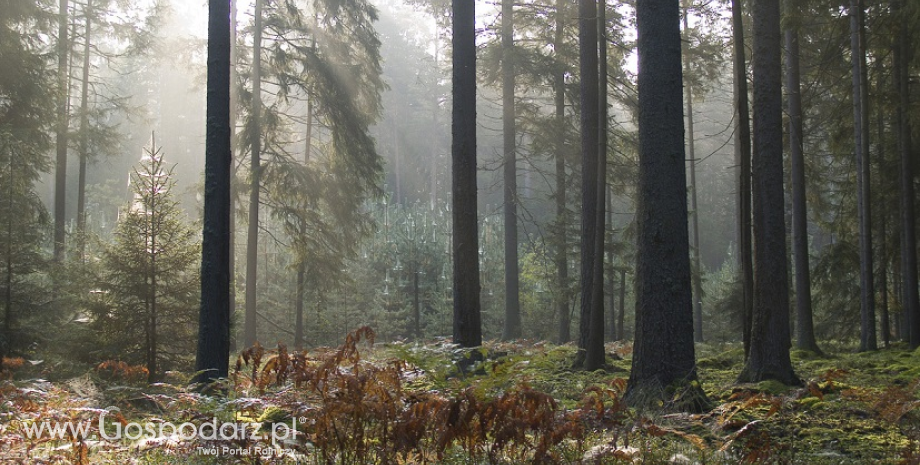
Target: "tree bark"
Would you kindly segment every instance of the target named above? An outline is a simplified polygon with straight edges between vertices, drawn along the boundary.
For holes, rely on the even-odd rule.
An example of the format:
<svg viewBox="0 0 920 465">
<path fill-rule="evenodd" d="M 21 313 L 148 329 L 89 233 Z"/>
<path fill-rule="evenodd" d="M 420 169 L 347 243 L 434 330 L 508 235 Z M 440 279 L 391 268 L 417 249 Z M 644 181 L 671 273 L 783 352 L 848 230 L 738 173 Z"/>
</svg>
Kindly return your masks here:
<svg viewBox="0 0 920 465">
<path fill-rule="evenodd" d="M 598 166 L 598 146 L 599 126 L 597 101 L 598 97 L 597 0 L 579 0 L 579 40 L 581 113 L 580 118 L 581 138 L 582 187 L 580 310 L 578 345 L 579 350 L 574 364 L 577 368 L 583 366 L 590 335 L 594 294 L 593 290 L 595 266 L 595 244 L 597 229 L 598 190 L 597 186 Z"/>
<path fill-rule="evenodd" d="M 597 30 L 599 59 L 598 66 L 598 90 L 597 95 L 598 123 L 597 166 L 595 228 L 593 283 L 591 287 L 592 297 L 589 330 L 586 347 L 585 369 L 591 371 L 602 368 L 605 362 L 604 337 L 604 249 L 606 236 L 605 219 L 606 177 L 607 129 L 607 58 L 606 35 L 606 0 L 598 0 L 597 11 Z"/>
<path fill-rule="evenodd" d="M 789 121 L 789 133 L 792 197 L 793 246 L 795 274 L 796 332 L 796 348 L 821 354 L 814 334 L 808 242 L 805 170 L 803 147 L 803 124 L 800 77 L 798 26 L 799 15 L 793 2 L 787 0 L 787 17 L 789 24 L 785 30 L 786 86 Z"/>
<path fill-rule="evenodd" d="M 891 329 L 888 294 L 889 287 L 888 272 L 889 259 L 888 252 L 888 202 L 887 195 L 883 195 L 879 202 L 881 210 L 879 216 L 879 247 L 880 253 L 879 274 L 881 325 L 882 342 L 885 348 L 890 347 Z M 888 162 L 886 158 L 885 143 L 885 119 L 882 105 L 877 105 L 877 143 L 878 171 L 880 179 L 884 179 L 888 169 Z M 875 69 L 877 74 L 877 91 L 879 96 L 884 95 L 883 70 L 883 60 L 877 60 Z M 883 194 L 888 189 L 883 189 Z"/>
<path fill-rule="evenodd" d="M 915 211 L 914 176 L 911 141 L 911 123 L 909 114 L 910 102 L 908 65 L 911 51 L 908 39 L 908 21 L 903 13 L 903 4 L 898 1 L 896 10 L 900 19 L 895 57 L 896 81 L 898 96 L 898 143 L 900 158 L 900 194 L 901 260 L 902 312 L 911 349 L 920 347 L 920 297 L 918 293 Z"/>
<path fill-rule="evenodd" d="M 238 197 L 236 185 L 237 160 L 239 155 L 236 133 L 239 96 L 237 84 L 237 37 L 237 0 L 230 0 L 230 66 L 229 79 L 230 89 L 229 93 L 230 107 L 230 143 L 231 157 L 229 223 L 229 245 L 230 249 L 228 258 L 229 262 L 230 278 L 229 296 L 231 320 L 236 313 L 236 283 L 237 279 L 236 268 L 236 239 L 237 235 L 236 214 L 236 209 Z M 230 352 L 236 352 L 237 338 L 231 335 L 230 342 Z"/>
<path fill-rule="evenodd" d="M 230 337 L 230 303 L 229 299 L 230 277 L 229 257 L 230 247 L 230 178 L 232 159 L 230 148 L 230 43 L 229 2 L 225 0 L 209 0 L 207 90 L 206 117 L 206 151 L 204 189 L 205 195 L 201 274 L 201 302 L 199 318 L 199 332 L 196 359 L 197 382 L 207 381 L 228 376 Z"/>
<path fill-rule="evenodd" d="M 866 74 L 863 14 L 864 7 L 860 0 L 850 0 L 851 55 L 853 90 L 855 151 L 857 177 L 857 206 L 859 229 L 861 312 L 860 351 L 877 350 L 875 318 L 874 276 L 871 221 L 871 194 L 868 127 L 868 98 Z"/>
<path fill-rule="evenodd" d="M 683 114 L 680 9 L 680 0 L 645 0 L 636 4 L 636 17 L 638 37 L 639 147 L 638 204 L 637 214 L 636 329 L 632 365 L 625 399 L 636 406 L 666 402 L 665 409 L 700 411 L 708 404 L 705 393 L 694 382 L 697 378 L 693 332 L 693 319 L 686 182 L 686 164 Z"/>
<path fill-rule="evenodd" d="M 250 170 L 250 198 L 248 220 L 246 272 L 244 339 L 244 347 L 251 347 L 257 340 L 257 310 L 258 246 L 261 162 L 260 158 L 261 152 L 261 51 L 262 29 L 262 12 L 263 0 L 256 0 L 254 15 L 253 48 L 252 69 L 253 92 L 251 113 L 252 123 L 250 146 L 251 153 Z"/>
<path fill-rule="evenodd" d="M 83 63 L 81 89 L 80 131 L 78 181 L 77 204 L 77 230 L 78 250 L 81 262 L 85 264 L 86 220 L 85 206 L 86 176 L 88 152 L 88 132 L 89 128 L 88 115 L 88 101 L 90 54 L 92 0 L 86 0 L 84 11 L 85 18 L 84 31 Z"/>
<path fill-rule="evenodd" d="M 68 26 L 68 0 L 59 0 L 59 20 L 57 49 L 58 59 L 58 118 L 56 130 L 56 150 L 55 173 L 53 251 L 54 262 L 60 263 L 64 261 L 65 253 L 66 193 L 66 182 L 69 116 L 69 83 L 68 60 L 69 51 Z"/>
<path fill-rule="evenodd" d="M 565 73 L 562 64 L 561 48 L 563 47 L 565 18 L 566 0 L 557 0 L 556 5 L 554 48 L 558 68 L 554 73 L 554 94 L 556 131 L 555 164 L 556 203 L 555 260 L 557 285 L 556 302 L 556 310 L 559 316 L 558 343 L 563 344 L 569 342 L 571 338 L 570 329 L 570 317 L 568 283 L 568 246 L 566 234 L 567 216 L 566 209 L 567 189 L 565 162 Z"/>
<path fill-rule="evenodd" d="M 773 379 L 789 385 L 801 383 L 792 368 L 789 352 L 791 344 L 789 317 L 789 298 L 785 224 L 784 218 L 783 162 L 780 14 L 779 0 L 754 0 L 752 13 L 754 42 L 753 58 L 754 88 L 754 155 L 752 160 L 754 267 L 754 300 L 750 352 L 738 382 L 757 382 L 767 379 Z"/>
<path fill-rule="evenodd" d="M 452 241 L 453 265 L 453 341 L 463 347 L 476 347 L 482 344 L 480 305 L 480 291 L 477 190 L 476 135 L 476 80 L 475 3 L 468 0 L 452 0 L 453 21 L 452 120 L 452 170 L 453 236 Z"/>
<path fill-rule="evenodd" d="M 621 268 L 620 273 L 619 305 L 618 321 L 617 324 L 617 340 L 621 341 L 625 339 L 625 307 L 626 285 L 626 270 Z"/>
<path fill-rule="evenodd" d="M 703 342 L 703 319 L 702 306 L 701 265 L 699 243 L 698 203 L 697 198 L 695 143 L 693 104 L 693 91 L 691 82 L 686 80 L 685 85 L 687 144 L 687 151 L 689 167 L 691 201 L 690 208 L 692 239 L 691 247 L 692 251 L 693 266 L 691 270 L 692 275 L 693 293 L 694 337 L 695 342 Z M 683 29 L 685 34 L 686 46 L 689 47 L 689 38 L 687 34 L 689 30 L 689 2 L 684 0 L 683 7 Z M 688 76 L 691 72 L 689 54 L 684 59 L 684 71 Z"/>
<path fill-rule="evenodd" d="M 517 189 L 515 103 L 515 80 L 513 30 L 513 0 L 502 0 L 502 42 L 503 58 L 502 62 L 503 126 L 504 176 L 504 237 L 505 293 L 505 317 L 502 338 L 504 341 L 521 338 L 521 323 L 519 289 L 518 231 L 517 224 Z"/>
<path fill-rule="evenodd" d="M 753 317 L 753 250 L 751 207 L 751 140 L 747 78 L 743 23 L 740 0 L 731 0 L 732 16 L 734 97 L 734 104 L 736 116 L 735 141 L 735 155 L 738 160 L 738 239 L 739 249 L 738 253 L 741 276 L 743 302 L 742 311 L 742 337 L 746 359 L 750 355 L 751 325 Z"/>
<path fill-rule="evenodd" d="M 607 320 L 607 325 L 605 333 L 605 337 L 612 341 L 616 340 L 617 331 L 616 308 L 615 302 L 616 298 L 616 290 L 615 285 L 616 273 L 613 267 L 614 259 L 612 239 L 613 233 L 612 197 L 613 193 L 609 186 L 607 186 L 606 203 L 606 229 L 610 232 L 611 240 L 607 245 L 605 250 L 607 257 L 608 268 L 605 271 L 606 285 L 608 294 L 609 304 L 605 312 L 605 316 Z"/>
</svg>

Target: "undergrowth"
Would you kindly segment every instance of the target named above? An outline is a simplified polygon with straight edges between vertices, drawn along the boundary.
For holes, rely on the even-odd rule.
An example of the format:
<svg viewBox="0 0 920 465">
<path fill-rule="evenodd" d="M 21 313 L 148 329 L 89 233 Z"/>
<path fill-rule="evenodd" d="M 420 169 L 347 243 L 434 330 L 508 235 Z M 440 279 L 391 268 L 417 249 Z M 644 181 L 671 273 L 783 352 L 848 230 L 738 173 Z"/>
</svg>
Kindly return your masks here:
<svg viewBox="0 0 920 465">
<path fill-rule="evenodd" d="M 631 353 L 629 344 L 609 344 L 606 370 L 587 372 L 570 369 L 574 348 L 535 342 L 491 343 L 473 352 L 445 342 L 374 344 L 374 331 L 362 328 L 348 335 L 340 347 L 298 352 L 254 346 L 240 353 L 230 378 L 206 390 L 180 382 L 193 374 L 169 374 L 169 383 L 143 385 L 144 369 L 116 361 L 104 362 L 82 377 L 55 383 L 29 378 L 28 363 L 21 360 L 5 361 L 17 380 L 0 383 L 0 463 L 45 464 L 67 463 L 208 464 L 225 463 L 296 464 L 403 464 L 814 463 L 920 463 L 920 359 L 902 348 L 863 354 L 835 351 L 829 357 L 793 352 L 797 373 L 808 382 L 802 387 L 788 387 L 772 382 L 738 385 L 734 383 L 743 355 L 734 346 L 700 346 L 698 367 L 704 390 L 717 407 L 703 414 L 668 414 L 630 409 L 623 400 Z M 196 438 L 172 434 L 110 439 L 117 430 L 130 424 L 161 425 L 188 422 L 201 428 Z M 56 437 L 32 434 L 38 424 L 55 422 L 86 426 Z M 228 439 L 215 437 L 214 426 L 236 424 L 250 433 Z"/>
</svg>

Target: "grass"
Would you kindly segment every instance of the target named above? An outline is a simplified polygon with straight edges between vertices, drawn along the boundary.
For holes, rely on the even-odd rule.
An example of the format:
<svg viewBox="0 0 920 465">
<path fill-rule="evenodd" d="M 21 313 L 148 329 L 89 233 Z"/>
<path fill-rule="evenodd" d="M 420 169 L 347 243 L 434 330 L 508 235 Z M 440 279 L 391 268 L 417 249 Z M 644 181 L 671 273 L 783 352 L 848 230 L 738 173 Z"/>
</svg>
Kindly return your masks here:
<svg viewBox="0 0 920 465">
<path fill-rule="evenodd" d="M 251 376 L 247 365 L 224 396 L 204 395 L 176 382 L 147 386 L 119 373 L 91 371 L 70 380 L 52 383 L 34 380 L 26 363 L 11 381 L 0 383 L 0 462 L 22 463 L 203 464 L 228 463 L 425 463 L 465 464 L 492 463 L 809 463 L 920 463 L 920 356 L 901 345 L 873 352 L 857 353 L 846 343 L 824 343 L 825 356 L 793 350 L 794 369 L 806 385 L 792 387 L 769 381 L 753 384 L 736 384 L 743 360 L 743 349 L 730 343 L 697 345 L 699 383 L 716 408 L 699 415 L 630 410 L 620 401 L 630 365 L 631 346 L 619 343 L 608 344 L 608 368 L 592 372 L 571 369 L 575 347 L 537 342 L 489 343 L 481 350 L 482 360 L 464 371 L 458 368 L 470 354 L 440 340 L 427 343 L 358 344 L 356 337 L 351 352 L 327 365 L 341 350 L 315 351 L 300 358 L 267 352 Z M 297 439 L 279 446 L 292 449 L 291 454 L 260 459 L 250 456 L 208 456 L 200 450 L 228 444 L 203 439 L 163 441 L 103 441 L 94 429 L 86 437 L 28 438 L 27 425 L 42 421 L 80 421 L 97 419 L 101 408 L 118 406 L 122 422 L 204 422 L 216 417 L 223 422 L 242 422 L 262 431 L 294 418 L 310 418 L 313 423 L 300 425 Z M 342 428 L 339 435 L 324 435 L 310 428 L 321 423 L 326 428 Z M 473 427 L 450 423 L 468 411 Z M 232 444 L 243 449 L 266 444 L 242 439 Z M 547 444 L 546 454 L 538 457 L 538 444 Z M 414 443 L 399 435 L 420 434 Z M 549 408 L 549 416 L 534 413 Z"/>
</svg>

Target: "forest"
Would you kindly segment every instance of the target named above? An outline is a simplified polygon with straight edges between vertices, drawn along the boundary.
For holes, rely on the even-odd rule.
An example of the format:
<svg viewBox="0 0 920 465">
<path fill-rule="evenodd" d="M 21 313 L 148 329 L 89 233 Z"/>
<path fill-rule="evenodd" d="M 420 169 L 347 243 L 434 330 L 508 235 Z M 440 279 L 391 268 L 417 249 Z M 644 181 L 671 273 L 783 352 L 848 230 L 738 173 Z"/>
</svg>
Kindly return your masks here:
<svg viewBox="0 0 920 465">
<path fill-rule="evenodd" d="M 920 158 L 920 6 L 914 0 L 202 0 L 0 0 L 0 464 L 736 464 L 920 464 L 920 284 L 917 266 L 917 164 Z"/>
</svg>

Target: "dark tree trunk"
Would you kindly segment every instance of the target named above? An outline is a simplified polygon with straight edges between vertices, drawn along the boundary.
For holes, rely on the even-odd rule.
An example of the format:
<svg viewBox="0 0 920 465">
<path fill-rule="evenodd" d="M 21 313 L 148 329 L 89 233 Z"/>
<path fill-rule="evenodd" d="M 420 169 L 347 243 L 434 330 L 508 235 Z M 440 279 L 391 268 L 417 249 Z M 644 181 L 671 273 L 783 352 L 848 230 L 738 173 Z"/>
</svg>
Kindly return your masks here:
<svg viewBox="0 0 920 465">
<path fill-rule="evenodd" d="M 14 198 L 13 187 L 15 157 L 9 156 L 9 181 L 7 187 L 7 211 L 11 213 L 7 215 L 5 227 L 6 229 L 6 246 L 4 249 L 5 254 L 4 258 L 5 264 L 4 295 L 4 313 L 2 338 L 0 338 L 0 372 L 3 372 L 3 360 L 9 352 L 11 341 L 13 322 L 14 317 L 13 312 L 12 297 L 13 275 L 14 271 L 13 266 L 13 248 L 12 250 L 14 218 L 12 214 L 14 206 L 13 202 Z"/>
<path fill-rule="evenodd" d="M 690 82 L 686 80 L 685 87 L 687 143 L 686 143 L 689 167 L 690 184 L 689 188 L 691 196 L 690 201 L 690 209 L 692 237 L 691 247 L 693 263 L 692 269 L 694 334 L 694 342 L 703 342 L 703 317 L 702 306 L 701 265 L 699 245 L 699 233 L 697 189 L 695 166 L 696 165 L 695 148 L 694 116 L 693 111 L 693 90 Z M 689 29 L 689 6 L 686 0 L 683 6 L 683 27 L 685 34 Z M 690 55 L 684 57 L 685 73 L 690 74 Z M 689 48 L 689 39 L 687 44 Z"/>
<path fill-rule="evenodd" d="M 89 129 L 88 114 L 88 102 L 90 53 L 92 0 L 86 0 L 85 11 L 83 64 L 81 88 L 79 157 L 78 180 L 77 205 L 77 229 L 78 251 L 81 262 L 85 263 L 86 220 L 85 205 L 86 176 L 88 152 L 88 133 Z"/>
<path fill-rule="evenodd" d="M 263 0 L 256 0 L 254 15 L 253 48 L 252 69 L 253 92 L 251 113 L 252 123 L 250 146 L 251 153 L 250 170 L 250 196 L 248 220 L 245 300 L 244 347 L 251 347 L 257 340 L 257 311 L 258 245 L 260 197 L 261 153 L 261 50 L 262 28 L 262 6 Z"/>
<path fill-rule="evenodd" d="M 920 297 L 918 291 L 916 241 L 914 178 L 911 141 L 911 123 L 909 115 L 910 102 L 909 81 L 910 46 L 908 39 L 908 21 L 903 13 L 900 16 L 899 31 L 895 51 L 898 116 L 898 144 L 900 156 L 900 207 L 901 239 L 901 257 L 902 317 L 906 327 L 905 333 L 912 349 L 920 347 Z M 897 11 L 901 13 L 903 6 L 899 1 Z"/>
<path fill-rule="evenodd" d="M 59 20 L 57 49 L 58 59 L 58 107 L 56 135 L 55 183 L 54 202 L 53 258 L 55 262 L 59 263 L 63 262 L 65 254 L 66 193 L 66 181 L 69 117 L 69 80 L 68 59 L 69 51 L 68 26 L 68 0 L 59 0 Z"/>
<path fill-rule="evenodd" d="M 453 234 L 452 239 L 453 267 L 453 338 L 455 343 L 463 347 L 478 347 L 482 342 L 480 307 L 480 290 L 478 229 L 476 137 L 476 82 L 475 3 L 467 0 L 452 0 L 453 21 L 452 122 L 452 172 Z"/>
<path fill-rule="evenodd" d="M 851 56 L 853 87 L 854 126 L 857 179 L 857 205 L 859 228 L 861 311 L 860 351 L 877 350 L 875 315 L 874 277 L 871 220 L 871 186 L 870 179 L 868 101 L 865 56 L 865 39 L 863 19 L 863 3 L 859 0 L 851 0 L 850 9 L 851 43 Z"/>
<path fill-rule="evenodd" d="M 296 350 L 303 350 L 304 329 L 303 322 L 304 308 L 306 264 L 302 262 L 297 266 L 297 287 L 296 292 L 295 315 L 294 346 Z M 308 165 L 311 159 L 312 149 L 313 121 L 313 99 L 308 97 L 306 116 L 306 129 L 304 159 L 304 164 Z M 304 226 L 301 230 L 305 230 Z"/>
<path fill-rule="evenodd" d="M 786 87 L 789 121 L 789 133 L 792 197 L 793 247 L 795 274 L 796 333 L 796 345 L 798 349 L 821 353 L 814 334 L 812 303 L 811 299 L 807 220 L 805 170 L 803 147 L 803 122 L 800 83 L 799 47 L 798 30 L 798 15 L 792 2 L 787 2 L 787 17 L 791 24 L 785 28 Z"/>
<path fill-rule="evenodd" d="M 303 263 L 297 266 L 296 278 L 295 309 L 294 348 L 297 351 L 303 350 L 303 339 L 304 327 L 303 323 L 305 288 L 305 267 Z"/>
<path fill-rule="evenodd" d="M 636 329 L 632 364 L 626 397 L 632 404 L 646 404 L 664 400 L 668 409 L 702 410 L 707 402 L 702 389 L 692 387 L 697 377 L 693 336 L 693 319 L 686 182 L 686 167 L 682 94 L 680 0 L 646 0 L 637 3 L 636 14 L 638 37 L 639 149 L 638 202 L 637 216 Z"/>
<path fill-rule="evenodd" d="M 625 340 L 625 307 L 626 285 L 626 270 L 621 268 L 620 273 L 619 305 L 618 321 L 617 324 L 617 340 Z"/>
<path fill-rule="evenodd" d="M 421 329 L 420 300 L 419 289 L 419 272 L 417 269 L 413 274 L 413 335 L 416 340 L 421 340 L 422 336 Z"/>
<path fill-rule="evenodd" d="M 606 228 L 610 233 L 611 241 L 607 243 L 605 251 L 607 256 L 608 267 L 605 271 L 606 285 L 608 294 L 609 304 L 605 312 L 605 316 L 607 320 L 607 325 L 605 333 L 605 337 L 611 341 L 615 341 L 617 333 L 616 308 L 615 302 L 616 298 L 615 286 L 616 274 L 613 268 L 614 259 L 612 239 L 613 233 L 612 197 L 613 193 L 609 186 L 607 186 L 606 203 Z"/>
<path fill-rule="evenodd" d="M 754 0 L 752 13 L 754 42 L 753 54 L 754 92 L 754 155 L 752 160 L 754 260 L 755 272 L 753 316 L 752 320 L 750 352 L 739 378 L 739 382 L 757 382 L 767 379 L 773 379 L 789 385 L 801 383 L 792 368 L 789 352 L 791 344 L 789 317 L 789 298 L 785 224 L 784 217 L 781 48 L 779 0 Z"/>
<path fill-rule="evenodd" d="M 237 82 L 237 48 L 236 44 L 237 34 L 237 0 L 230 0 L 230 6 L 230 94 L 230 126 L 231 130 L 230 143 L 231 157 L 230 194 L 229 245 L 230 249 L 228 258 L 229 262 L 230 278 L 229 296 L 231 320 L 237 311 L 236 306 L 236 240 L 237 234 L 236 219 L 237 191 L 235 184 L 238 154 L 238 147 L 236 135 L 238 104 L 239 100 Z M 235 353 L 238 339 L 231 334 L 230 341 L 230 351 Z"/>
<path fill-rule="evenodd" d="M 880 305 L 881 317 L 881 329 L 882 341 L 885 348 L 890 347 L 891 329 L 888 294 L 889 285 L 888 274 L 889 263 L 888 248 L 888 196 L 884 195 L 879 200 L 881 210 L 879 216 L 879 249 L 880 253 L 879 268 Z M 880 179 L 884 179 L 889 171 L 885 148 L 885 119 L 882 105 L 877 105 L 877 135 L 878 171 Z M 877 60 L 875 69 L 877 76 L 877 89 L 879 97 L 884 95 L 883 71 L 884 72 L 882 60 Z M 886 192 L 888 188 L 883 188 L 882 193 Z"/>
<path fill-rule="evenodd" d="M 599 124 L 598 117 L 598 55 L 597 24 L 597 0 L 579 0 L 579 37 L 581 116 L 582 203 L 581 234 L 580 319 L 578 341 L 578 351 L 574 365 L 578 367 L 583 366 L 590 335 L 594 294 L 593 290 L 595 266 L 595 241 L 598 233 L 597 228 L 598 189 L 597 185 Z"/>
<path fill-rule="evenodd" d="M 598 91 L 597 95 L 598 123 L 597 166 L 595 228 L 593 283 L 591 287 L 592 295 L 589 332 L 586 347 L 585 369 L 591 371 L 602 368 L 605 362 L 604 337 L 604 248 L 606 236 L 605 221 L 606 175 L 607 131 L 607 81 L 606 12 L 606 0 L 598 0 L 597 11 L 598 50 L 599 54 L 598 71 Z"/>
<path fill-rule="evenodd" d="M 204 187 L 205 194 L 201 275 L 201 300 L 196 361 L 197 381 L 207 381 L 228 376 L 230 336 L 230 279 L 229 254 L 230 248 L 229 221 L 231 170 L 232 159 L 230 149 L 230 45 L 229 2 L 225 0 L 210 0 L 209 7 L 208 41 L 206 157 Z"/>
<path fill-rule="evenodd" d="M 521 338 L 521 322 L 519 292 L 518 231 L 517 224 L 517 189 L 515 107 L 515 77 L 513 41 L 513 0 L 502 0 L 502 38 L 503 60 L 502 66 L 503 120 L 504 182 L 504 250 L 505 272 L 505 318 L 502 336 L 502 341 Z"/>
<path fill-rule="evenodd" d="M 570 329 L 570 314 L 568 284 L 568 244 L 566 234 L 567 216 L 566 212 L 567 190 L 565 163 L 565 75 L 562 63 L 561 48 L 563 47 L 565 18 L 566 0 L 557 0 L 555 24 L 554 49 L 556 56 L 558 69 L 554 72 L 554 88 L 556 132 L 555 165 L 556 203 L 555 260 L 557 285 L 556 302 L 556 310 L 559 316 L 558 343 L 563 344 L 569 342 L 571 338 Z"/>
<path fill-rule="evenodd" d="M 738 253 L 741 276 L 743 302 L 741 315 L 743 344 L 746 359 L 750 353 L 751 327 L 753 316 L 753 250 L 751 207 L 751 141 L 746 63 L 744 41 L 743 18 L 741 10 L 741 0 L 731 0 L 732 16 L 734 97 L 734 104 L 736 115 L 735 144 L 735 153 L 738 160 L 738 239 L 739 249 Z"/>
</svg>

